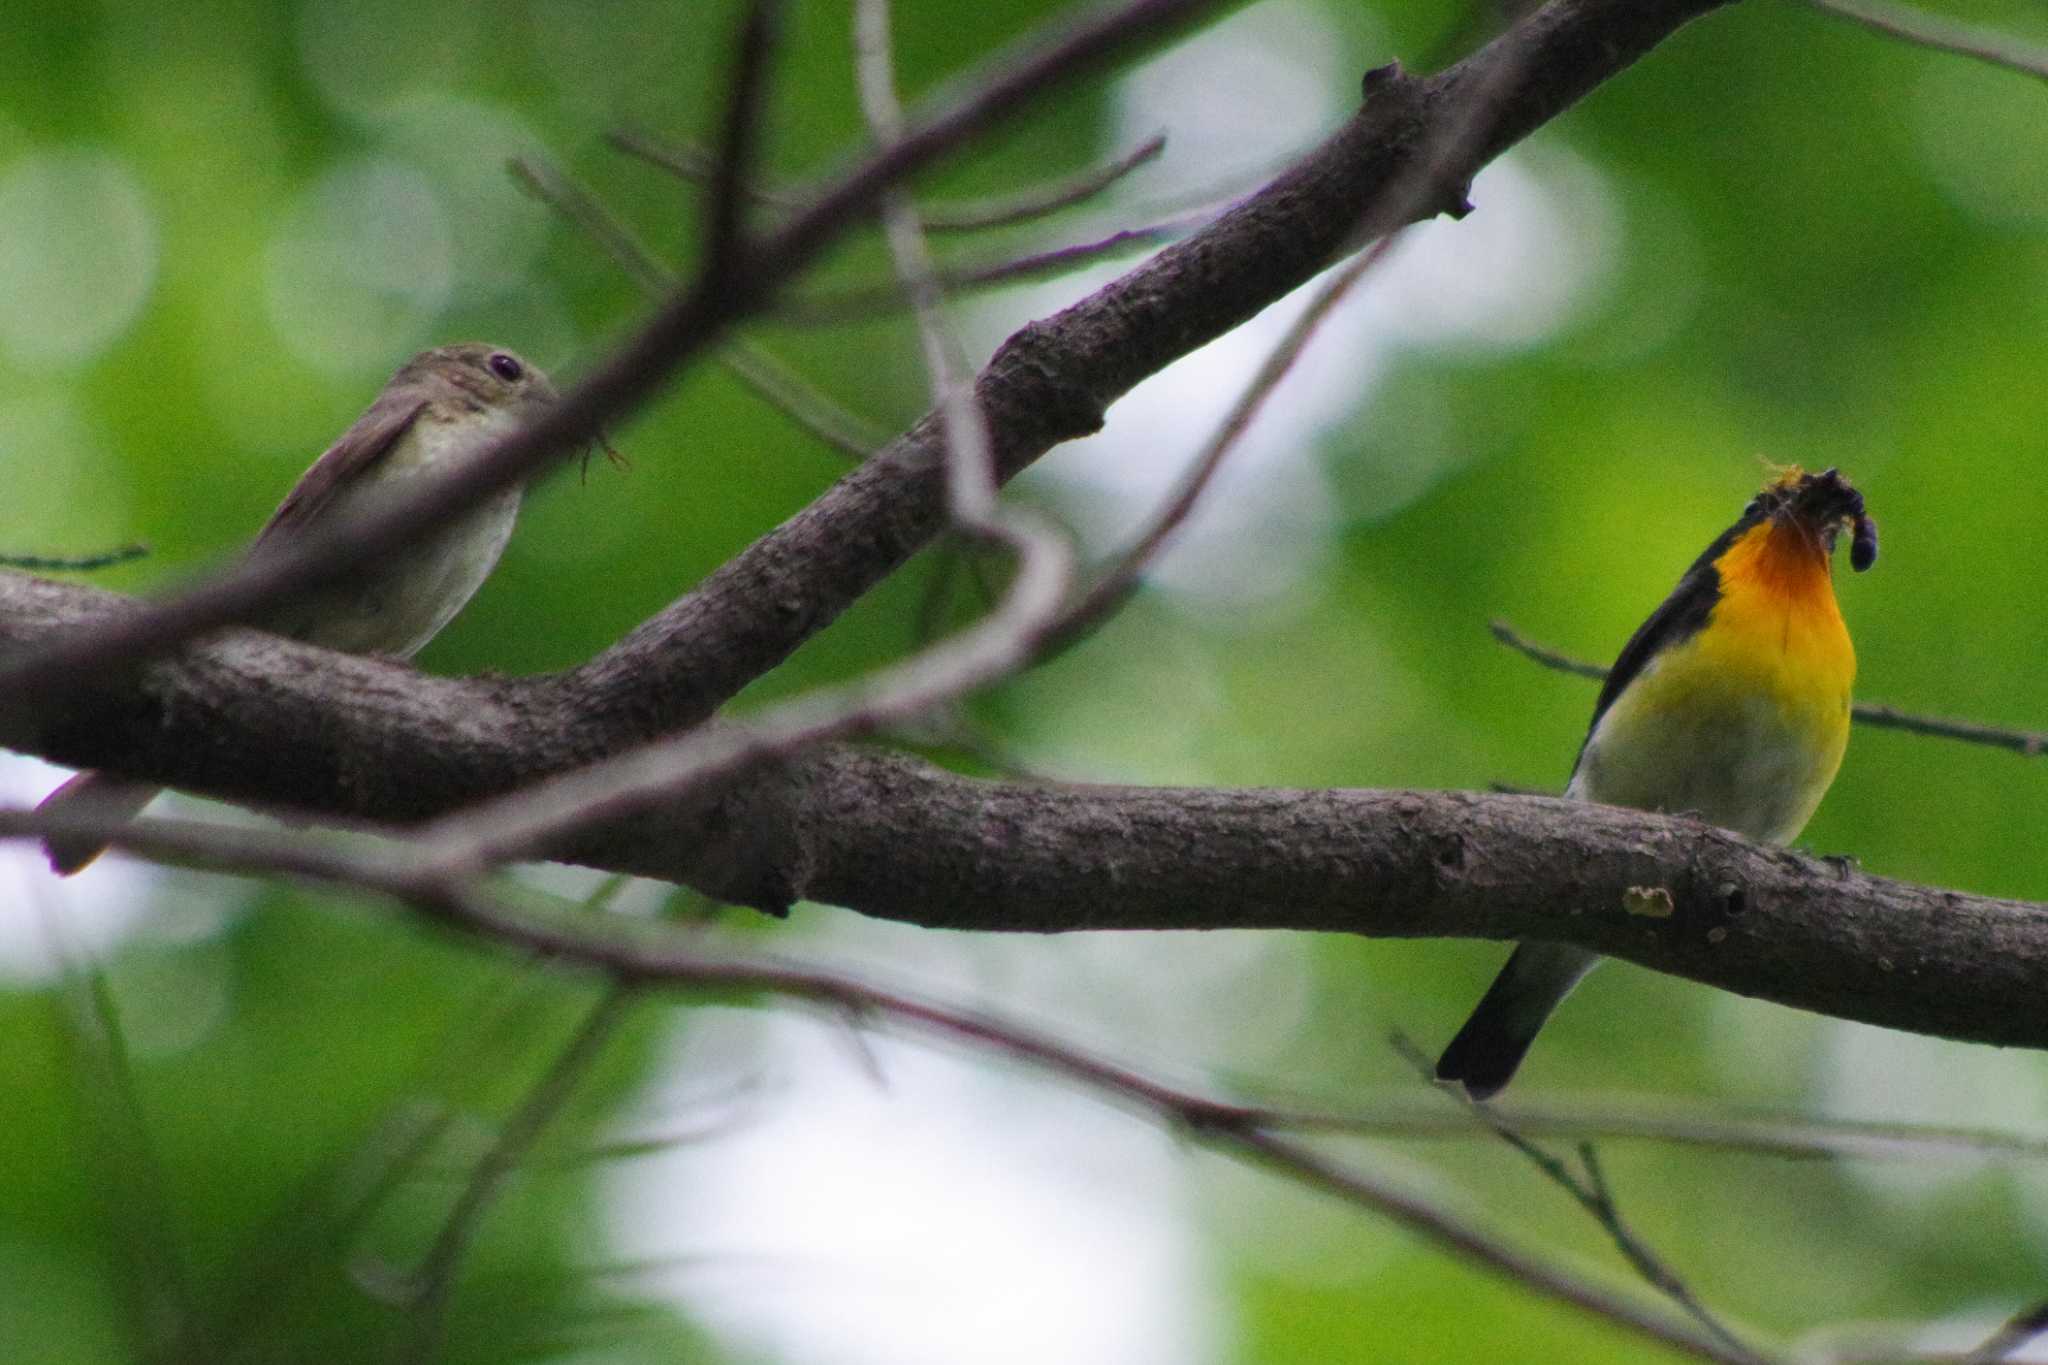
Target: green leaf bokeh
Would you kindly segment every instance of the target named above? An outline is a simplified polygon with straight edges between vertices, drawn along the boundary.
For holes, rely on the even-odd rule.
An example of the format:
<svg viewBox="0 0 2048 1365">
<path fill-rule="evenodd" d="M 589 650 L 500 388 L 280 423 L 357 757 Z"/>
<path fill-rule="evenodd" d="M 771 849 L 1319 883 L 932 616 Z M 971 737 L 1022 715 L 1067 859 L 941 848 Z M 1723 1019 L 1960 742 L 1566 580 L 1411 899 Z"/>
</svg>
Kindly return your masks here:
<svg viewBox="0 0 2048 1365">
<path fill-rule="evenodd" d="M 1243 598 L 1151 591 L 1091 642 L 971 707 L 1025 761 L 1091 780 L 1449 787 L 1561 784 L 1593 691 L 1501 650 L 1484 629 L 1497 616 L 1570 653 L 1608 656 L 1759 482 L 1763 460 L 1843 467 L 1885 530 L 1877 571 L 1840 582 L 1868 698 L 1995 723 L 2048 727 L 2036 670 L 2048 639 L 2031 531 L 2048 520 L 2040 340 L 2048 319 L 2048 93 L 2024 77 L 1905 47 L 1793 4 L 1755 3 L 1694 25 L 1517 153 L 1601 263 L 1598 284 L 1537 337 L 1412 339 L 1391 349 L 1344 416 L 1290 454 L 1327 492 L 1302 578 Z M 696 196 L 605 146 L 613 127 L 700 138 L 716 123 L 730 0 L 152 4 L 14 0 L 0 38 L 0 397 L 1 551 L 64 555 L 143 538 L 155 553 L 93 580 L 140 592 L 225 560 L 397 364 L 421 345 L 482 335 L 573 377 L 644 305 L 602 256 L 502 173 L 507 156 L 543 154 L 594 188 L 669 260 L 688 263 Z M 0 993 L 9 1143 L 0 1171 L 0 1333 L 16 1359 L 399 1359 L 408 1319 L 375 1290 L 425 1250 L 459 1176 L 565 1039 L 598 987 L 438 938 L 380 904 L 197 877 L 48 888 L 26 852 L 8 873 L 22 938 L 65 937 L 79 898 L 142 896 L 141 919 L 88 971 L 16 975 Z M 1609 1167 L 1635 1221 L 1711 1302 L 1767 1329 L 2009 1311 L 2041 1293 L 2048 1208 L 2038 1164 L 1884 1170 L 1616 1142 Z M 820 491 L 845 462 L 707 365 L 614 435 L 634 467 L 557 476 L 535 492 L 497 576 L 419 663 L 432 672 L 556 669 L 598 651 Z M 1164 1147 L 1188 1186 L 1172 1233 L 1191 1242 L 1207 1360 L 1645 1360 L 1643 1344 L 1459 1265 L 1365 1215 L 1254 1189 L 1258 1178 Z M 1552 1026 L 1522 1082 L 1533 1094 L 1620 1091 L 1942 1123 L 2038 1126 L 2048 1077 L 2035 1057 L 1891 1038 L 1620 968 L 1598 975 Z M 1340 1106 L 1421 1089 L 1384 1036 L 1446 1037 L 1500 957 L 1490 945 L 1283 940 L 1198 1001 L 1172 980 L 1106 975 L 1076 1027 L 1132 1062 Z M 611 1275 L 603 1164 L 555 1164 L 520 1177 L 485 1219 L 452 1301 L 445 1359 L 741 1360 L 775 1352 Z M 1806 839 L 1887 874 L 2002 895 L 2048 896 L 2044 761 L 1864 730 Z M 1601 1234 L 1506 1151 L 1477 1141 L 1359 1145 L 1483 1220 L 1626 1282 Z M 761 933 L 816 950 L 900 953 L 889 965 L 1059 1027 L 1066 942 L 936 950 L 816 908 Z M 792 5 L 767 140 L 777 174 L 796 180 L 860 146 L 844 5 Z M 996 195 L 1125 150 L 1116 81 L 1072 88 L 921 182 L 934 199 Z M 896 431 L 926 406 L 914 344 L 897 318 L 829 331 L 767 321 L 751 333 L 857 412 Z M 1233 18 L 1320 43 L 1345 79 L 1394 57 L 1425 66 L 1477 32 L 1439 3 L 1270 0 Z M 644 1002 L 542 1147 L 559 1156 L 618 1128 L 664 1079 L 701 1013 L 688 1000 Z M 928 555 L 755 690 L 776 697 L 897 657 L 910 643 Z M 901 4 L 898 61 L 907 92 L 929 90 L 1058 6 Z M 450 1119 L 427 1158 L 360 1226 L 332 1227 L 346 1161 L 391 1148 L 393 1119 L 424 1103 Z M 973 325 L 993 337 L 1085 289 L 1076 281 L 993 296 Z M 1067 512 L 1096 449 L 1056 454 L 1015 493 Z M 1211 100 L 1254 134 L 1284 78 L 1251 64 Z M 848 241 L 805 289 L 877 279 L 886 263 L 870 234 Z M 2043 37 L 2036 8 L 1984 0 L 1959 12 Z M 1072 241 L 1057 225 L 952 248 L 966 256 Z M 992 954 L 956 976 L 919 953 Z M 1190 428 L 1154 460 L 1185 459 L 1206 433 Z"/>
</svg>

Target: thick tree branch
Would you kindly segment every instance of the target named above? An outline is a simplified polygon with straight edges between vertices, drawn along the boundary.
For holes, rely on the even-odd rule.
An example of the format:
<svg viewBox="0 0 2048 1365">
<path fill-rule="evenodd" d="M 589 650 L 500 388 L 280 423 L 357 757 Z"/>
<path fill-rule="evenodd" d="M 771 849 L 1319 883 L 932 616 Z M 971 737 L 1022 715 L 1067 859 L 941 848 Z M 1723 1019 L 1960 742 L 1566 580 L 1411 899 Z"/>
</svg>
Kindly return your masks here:
<svg viewBox="0 0 2048 1365">
<path fill-rule="evenodd" d="M 2048 1047 L 2048 1016 L 2037 1007 L 2048 972 L 2048 906 L 1897 883 L 1679 819 L 1583 803 L 1463 793 L 1070 787 L 973 781 L 885 752 L 838 746 L 764 768 L 717 793 L 591 829 L 561 855 L 577 862 L 687 883 L 722 899 L 776 910 L 806 898 L 923 926 L 1014 932 L 1176 928 L 1285 928 L 1395 937 L 1548 938 L 1571 942 L 1747 995 L 1916 1032 L 2008 1045 Z M 33 733 L 0 712 L 0 744 L 220 795 L 396 821 L 419 818 L 556 771 L 602 737 L 577 710 L 511 679 L 430 679 L 392 662 L 345 657 L 249 632 L 235 632 L 125 679 L 109 678 L 73 690 L 55 731 Z M 0 642 L 134 605 L 95 589 L 0 574 Z"/>
</svg>

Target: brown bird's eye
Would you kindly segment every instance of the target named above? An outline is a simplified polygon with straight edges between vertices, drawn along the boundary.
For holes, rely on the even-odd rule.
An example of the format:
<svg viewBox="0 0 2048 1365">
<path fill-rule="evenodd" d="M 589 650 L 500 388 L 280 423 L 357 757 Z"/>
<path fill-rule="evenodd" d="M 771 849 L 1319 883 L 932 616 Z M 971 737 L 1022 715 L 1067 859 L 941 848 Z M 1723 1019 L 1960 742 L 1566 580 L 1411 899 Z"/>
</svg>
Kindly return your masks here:
<svg viewBox="0 0 2048 1365">
<path fill-rule="evenodd" d="M 498 352 L 491 355 L 487 363 L 492 373 L 506 382 L 516 382 L 524 375 L 524 367 L 516 357 L 503 352 Z"/>
</svg>

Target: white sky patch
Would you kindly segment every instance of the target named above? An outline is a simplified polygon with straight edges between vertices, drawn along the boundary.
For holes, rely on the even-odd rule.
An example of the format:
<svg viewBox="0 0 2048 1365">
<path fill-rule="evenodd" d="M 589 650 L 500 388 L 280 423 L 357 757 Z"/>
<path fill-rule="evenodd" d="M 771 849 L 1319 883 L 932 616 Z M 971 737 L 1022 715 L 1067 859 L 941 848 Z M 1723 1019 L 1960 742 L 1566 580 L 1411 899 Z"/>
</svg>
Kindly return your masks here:
<svg viewBox="0 0 2048 1365">
<path fill-rule="evenodd" d="M 260 881 L 184 870 L 166 870 L 112 851 L 69 879 L 53 875 L 38 842 L 0 840 L 0 980 L 31 986 L 53 981 L 89 961 L 106 962 L 132 941 L 143 940 L 162 948 L 178 948 L 219 938 L 262 889 Z M 131 1047 L 144 1056 L 196 1046 L 231 1011 L 230 974 L 218 961 L 169 952 L 149 962 L 122 962 L 113 977 Z M 32 807 L 69 778 L 71 771 L 25 755 L 0 753 L 0 806 Z M 174 807 L 180 797 L 159 798 Z"/>
<path fill-rule="evenodd" d="M 1192 1365 L 1219 1358 L 1218 1301 L 1186 1224 L 1182 1155 L 1165 1132 L 1068 1089 L 988 1067 L 982 1060 L 871 1033 L 860 1042 L 882 1073 L 878 1083 L 839 1022 L 781 1014 L 697 1012 L 695 1029 L 679 1041 L 672 1073 L 682 1078 L 750 1061 L 771 1075 L 770 1102 L 730 1132 L 621 1169 L 611 1198 L 616 1242 L 626 1259 L 670 1260 L 670 1268 L 645 1272 L 641 1287 L 664 1293 L 735 1348 L 802 1365 L 1044 1365 Z"/>
<path fill-rule="evenodd" d="M 145 865 L 114 856 L 104 857 L 73 877 L 60 879 L 52 873 L 38 843 L 11 839 L 0 846 L 0 979 L 21 983 L 49 982 L 79 958 L 103 956 L 134 934 L 149 915 L 149 897 L 163 875 Z M 34 806 L 70 776 L 70 771 L 24 755 L 0 754 L 0 804 L 13 807 Z"/>
</svg>

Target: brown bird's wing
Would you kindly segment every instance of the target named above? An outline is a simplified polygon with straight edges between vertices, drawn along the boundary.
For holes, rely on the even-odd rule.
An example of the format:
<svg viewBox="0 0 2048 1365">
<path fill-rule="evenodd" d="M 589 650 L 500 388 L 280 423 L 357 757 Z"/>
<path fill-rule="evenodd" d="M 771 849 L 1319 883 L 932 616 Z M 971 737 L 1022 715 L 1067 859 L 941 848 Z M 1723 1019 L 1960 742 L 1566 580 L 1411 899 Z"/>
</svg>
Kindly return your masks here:
<svg viewBox="0 0 2048 1365">
<path fill-rule="evenodd" d="M 259 546 L 276 534 L 301 527 L 323 515 L 362 474 L 385 457 L 415 422 L 428 401 L 415 390 L 379 398 L 321 455 L 293 487 L 255 540 Z"/>
</svg>

